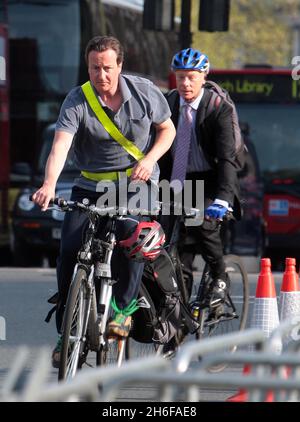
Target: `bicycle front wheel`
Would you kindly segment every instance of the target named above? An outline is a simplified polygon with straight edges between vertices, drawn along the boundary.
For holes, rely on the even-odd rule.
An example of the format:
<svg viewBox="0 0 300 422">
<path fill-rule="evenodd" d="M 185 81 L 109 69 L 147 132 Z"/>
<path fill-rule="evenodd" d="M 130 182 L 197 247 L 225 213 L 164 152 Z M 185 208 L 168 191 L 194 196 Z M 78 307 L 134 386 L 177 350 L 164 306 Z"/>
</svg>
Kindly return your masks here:
<svg viewBox="0 0 300 422">
<path fill-rule="evenodd" d="M 248 277 L 241 259 L 237 256 L 233 255 L 226 255 L 224 258 L 229 285 L 228 294 L 224 303 L 215 308 L 205 308 L 200 310 L 199 321 L 200 327 L 196 334 L 196 338 L 199 339 L 215 336 L 242 330 L 246 327 L 248 313 L 249 299 L 249 290 Z M 227 365 L 223 363 L 209 368 L 210 372 L 218 372 L 224 369 Z M 234 346 L 224 351 L 229 352 L 235 352 L 238 346 Z"/>
<path fill-rule="evenodd" d="M 107 338 L 106 343 L 100 346 L 100 350 L 97 353 L 96 362 L 97 360 L 97 365 L 114 365 L 121 366 L 125 358 L 126 343 L 127 339 L 125 338 L 119 337 L 111 337 Z"/>
<path fill-rule="evenodd" d="M 117 336 L 112 336 L 108 334 L 108 328 L 109 322 L 113 319 L 114 312 L 110 304 L 110 299 L 106 305 L 109 307 L 108 311 L 106 323 L 103 337 L 104 343 L 101 344 L 99 349 L 96 354 L 96 362 L 97 366 L 114 365 L 121 366 L 125 358 L 126 338 L 121 337 Z M 104 315 L 101 316 L 104 318 Z"/>
<path fill-rule="evenodd" d="M 88 275 L 85 269 L 79 268 L 71 284 L 67 301 L 66 306 L 63 325 L 62 342 L 62 346 L 58 379 L 61 380 L 73 378 L 80 367 L 85 360 L 87 352 L 86 335 L 87 322 L 90 308 L 91 297 L 87 289 L 87 281 Z"/>
</svg>

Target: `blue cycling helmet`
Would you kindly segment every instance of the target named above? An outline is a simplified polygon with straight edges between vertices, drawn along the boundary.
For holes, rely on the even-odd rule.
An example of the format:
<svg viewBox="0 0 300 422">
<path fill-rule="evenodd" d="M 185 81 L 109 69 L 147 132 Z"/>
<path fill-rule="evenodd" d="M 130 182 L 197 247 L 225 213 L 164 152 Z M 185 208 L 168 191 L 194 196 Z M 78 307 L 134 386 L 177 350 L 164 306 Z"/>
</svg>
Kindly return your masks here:
<svg viewBox="0 0 300 422">
<path fill-rule="evenodd" d="M 188 48 L 181 51 L 174 55 L 171 66 L 172 70 L 197 70 L 203 72 L 209 72 L 209 61 L 207 56 L 199 51 L 192 48 Z"/>
</svg>

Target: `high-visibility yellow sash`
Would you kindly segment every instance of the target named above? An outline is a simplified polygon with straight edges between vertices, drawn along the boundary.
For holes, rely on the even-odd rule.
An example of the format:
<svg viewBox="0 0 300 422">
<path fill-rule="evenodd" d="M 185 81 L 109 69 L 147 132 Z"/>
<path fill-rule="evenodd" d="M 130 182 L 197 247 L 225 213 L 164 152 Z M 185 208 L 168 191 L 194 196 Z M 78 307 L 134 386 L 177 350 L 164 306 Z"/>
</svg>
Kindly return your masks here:
<svg viewBox="0 0 300 422">
<path fill-rule="evenodd" d="M 103 109 L 95 94 L 91 85 L 90 80 L 81 86 L 82 90 L 89 105 L 92 110 L 97 118 L 111 137 L 115 140 L 125 149 L 127 153 L 134 157 L 138 161 L 144 157 L 144 153 L 122 134 L 112 121 L 107 115 Z"/>
<path fill-rule="evenodd" d="M 86 178 L 90 180 L 98 182 L 101 181 L 114 181 L 121 180 L 121 178 L 125 175 L 128 179 L 131 175 L 133 170 L 134 169 L 131 168 L 121 171 L 104 172 L 100 173 L 93 172 L 81 171 L 81 174 Z"/>
</svg>

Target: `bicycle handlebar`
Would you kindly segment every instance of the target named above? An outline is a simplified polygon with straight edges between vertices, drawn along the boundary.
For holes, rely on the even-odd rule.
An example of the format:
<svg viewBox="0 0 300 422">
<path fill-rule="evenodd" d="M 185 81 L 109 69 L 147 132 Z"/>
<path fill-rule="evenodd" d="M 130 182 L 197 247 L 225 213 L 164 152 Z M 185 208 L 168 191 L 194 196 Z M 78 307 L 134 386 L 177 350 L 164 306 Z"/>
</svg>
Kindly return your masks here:
<svg viewBox="0 0 300 422">
<path fill-rule="evenodd" d="M 61 197 L 57 197 L 50 200 L 48 205 L 55 205 L 63 211 L 71 211 L 75 209 L 79 209 L 85 211 L 90 211 L 97 214 L 102 215 L 118 215 L 123 216 L 128 214 L 137 215 L 139 214 L 144 215 L 157 215 L 160 209 L 149 210 L 138 208 L 132 208 L 130 209 L 126 207 L 107 207 L 100 208 L 93 204 L 90 204 L 88 199 L 83 199 L 83 202 L 67 200 Z M 28 200 L 32 201 L 32 195 L 30 195 Z"/>
<path fill-rule="evenodd" d="M 59 207 L 63 211 L 70 211 L 74 209 L 78 209 L 95 213 L 101 216 L 108 215 L 114 215 L 123 216 L 128 214 L 135 215 L 157 215 L 159 210 L 149 210 L 137 208 L 132 208 L 130 209 L 126 207 L 97 207 L 96 205 L 82 202 L 74 201 L 68 201 L 63 198 L 54 198 L 54 200 L 51 200 L 50 203 Z"/>
<path fill-rule="evenodd" d="M 137 215 L 157 216 L 160 210 L 165 206 L 170 206 L 171 204 L 174 208 L 179 205 L 175 203 L 166 204 L 162 202 L 157 202 L 158 207 L 153 210 L 149 210 L 137 208 L 130 209 L 126 207 L 106 207 L 100 208 L 94 205 L 91 205 L 88 203 L 66 200 L 60 197 L 55 198 L 50 200 L 48 205 L 55 205 L 63 211 L 70 211 L 73 209 L 80 209 L 86 211 L 90 211 L 96 213 L 100 215 L 118 215 L 123 216 L 128 214 Z M 197 208 L 193 208 L 181 207 L 184 219 L 193 218 L 199 219 L 202 212 Z M 225 220 L 229 220 L 233 218 L 232 212 L 227 212 L 223 219 Z M 28 198 L 32 201 L 32 195 Z"/>
</svg>

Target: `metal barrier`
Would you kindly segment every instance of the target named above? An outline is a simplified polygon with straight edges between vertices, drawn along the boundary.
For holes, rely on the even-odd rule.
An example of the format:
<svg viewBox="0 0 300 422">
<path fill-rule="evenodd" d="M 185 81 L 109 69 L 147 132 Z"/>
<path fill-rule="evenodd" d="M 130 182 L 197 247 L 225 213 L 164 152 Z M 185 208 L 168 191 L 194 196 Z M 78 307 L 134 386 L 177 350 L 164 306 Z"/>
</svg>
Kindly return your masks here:
<svg viewBox="0 0 300 422">
<path fill-rule="evenodd" d="M 163 372 L 170 366 L 170 362 L 158 356 L 136 359 L 128 362 L 121 367 L 111 366 L 83 369 L 70 381 L 57 383 L 45 384 L 46 377 L 50 371 L 50 350 L 41 350 L 39 358 L 35 365 L 35 369 L 24 390 L 22 391 L 14 392 L 14 386 L 18 380 L 18 376 L 17 371 L 13 367 L 14 376 L 7 376 L 11 380 L 2 390 L 2 398 L 0 395 L 0 400 L 5 401 L 70 401 L 78 400 L 95 401 L 99 400 L 99 386 L 104 389 L 106 385 L 113 379 L 125 380 L 130 379 L 131 374 L 138 373 L 142 370 L 145 373 L 154 371 Z M 24 361 L 24 350 L 21 351 L 23 363 Z"/>
<path fill-rule="evenodd" d="M 300 330 L 300 319 L 296 318 L 284 322 L 274 331 L 269 340 L 261 330 L 249 329 L 239 333 L 229 334 L 203 340 L 199 342 L 195 341 L 185 344 L 172 363 L 170 370 L 163 374 L 156 373 L 146 374 L 132 374 L 130 380 L 111 380 L 106 392 L 101 398 L 102 401 L 114 401 L 120 389 L 126 384 L 131 384 L 143 381 L 156 385 L 159 389 L 160 401 L 176 401 L 179 387 L 185 393 L 185 401 L 201 401 L 201 392 L 198 387 L 213 388 L 220 388 L 247 389 L 249 393 L 249 401 L 264 401 L 269 390 L 274 391 L 274 401 L 298 401 L 300 390 L 300 355 L 293 353 L 278 355 L 274 354 L 278 349 L 278 341 L 282 341 L 282 337 L 296 328 Z M 206 371 L 210 367 L 221 363 L 236 364 L 251 364 L 252 369 L 250 377 L 239 374 L 211 374 Z M 227 353 L 221 352 L 226 348 L 237 346 L 254 345 L 258 351 Z M 188 370 L 193 359 L 202 356 L 197 369 Z M 292 371 L 287 380 L 286 366 L 290 367 Z"/>
<path fill-rule="evenodd" d="M 264 334 L 261 330 L 253 329 L 249 329 L 243 331 L 231 334 L 225 334 L 223 335 L 205 339 L 200 341 L 194 341 L 186 344 L 178 353 L 173 365 L 176 371 L 182 373 L 188 369 L 192 359 L 198 356 L 205 356 L 209 353 L 214 353 L 221 350 L 235 346 L 241 346 L 253 344 L 257 344 L 260 348 L 266 339 Z"/>
<path fill-rule="evenodd" d="M 278 353 L 278 346 L 280 342 L 284 350 L 292 352 L 290 362 L 280 365 L 279 360 L 277 365 L 272 366 L 270 361 L 269 366 L 266 362 L 265 365 L 256 363 L 253 368 L 253 372 L 257 375 L 264 377 L 265 376 L 277 377 L 280 379 L 294 378 L 300 380 L 300 357 L 299 353 L 300 345 L 300 337 L 298 333 L 300 329 L 300 316 L 295 316 L 282 322 L 271 334 L 264 344 L 264 352 Z M 299 391 L 295 390 L 288 393 L 282 390 L 274 390 L 274 401 L 299 401 L 300 398 Z M 249 401 L 262 401 L 263 397 L 262 391 L 259 389 L 253 389 L 249 395 Z M 288 354 L 284 352 L 280 357 L 287 358 Z M 288 343 L 285 343 L 285 337 L 289 337 Z M 293 341 L 290 340 L 295 333 Z M 294 355 L 294 361 L 292 359 Z"/>
<path fill-rule="evenodd" d="M 42 350 L 26 385 L 21 391 L 16 390 L 15 386 L 23 370 L 26 359 L 26 349 L 21 350 L 15 363 L 4 383 L 0 395 L 0 401 L 71 401 L 75 400 L 102 401 L 115 401 L 121 388 L 140 382 L 154 385 L 157 389 L 158 401 L 166 402 L 177 400 L 179 392 L 184 395 L 183 400 L 188 401 L 196 401 L 201 400 L 201 388 L 210 389 L 220 388 L 245 389 L 249 392 L 248 401 L 264 401 L 268 391 L 272 390 L 274 394 L 274 401 L 300 401 L 300 341 L 296 340 L 289 343 L 288 347 L 280 354 L 274 353 L 278 340 L 282 341 L 285 335 L 300 328 L 300 318 L 295 318 L 282 323 L 272 334 L 268 340 L 262 331 L 254 329 L 249 329 L 239 333 L 228 334 L 199 341 L 192 341 L 182 346 L 175 359 L 167 360 L 159 356 L 138 359 L 130 361 L 119 368 L 112 366 L 81 370 L 72 381 L 46 384 L 50 369 L 50 351 Z M 251 365 L 251 373 L 246 376 L 240 373 L 228 373 L 212 374 L 206 371 L 210 366 L 224 362 L 230 364 Z M 256 345 L 256 350 L 252 352 L 246 351 L 238 351 L 234 353 L 224 352 L 224 348 L 239 346 Z M 191 363 L 201 355 L 201 360 L 191 368 Z"/>
</svg>

